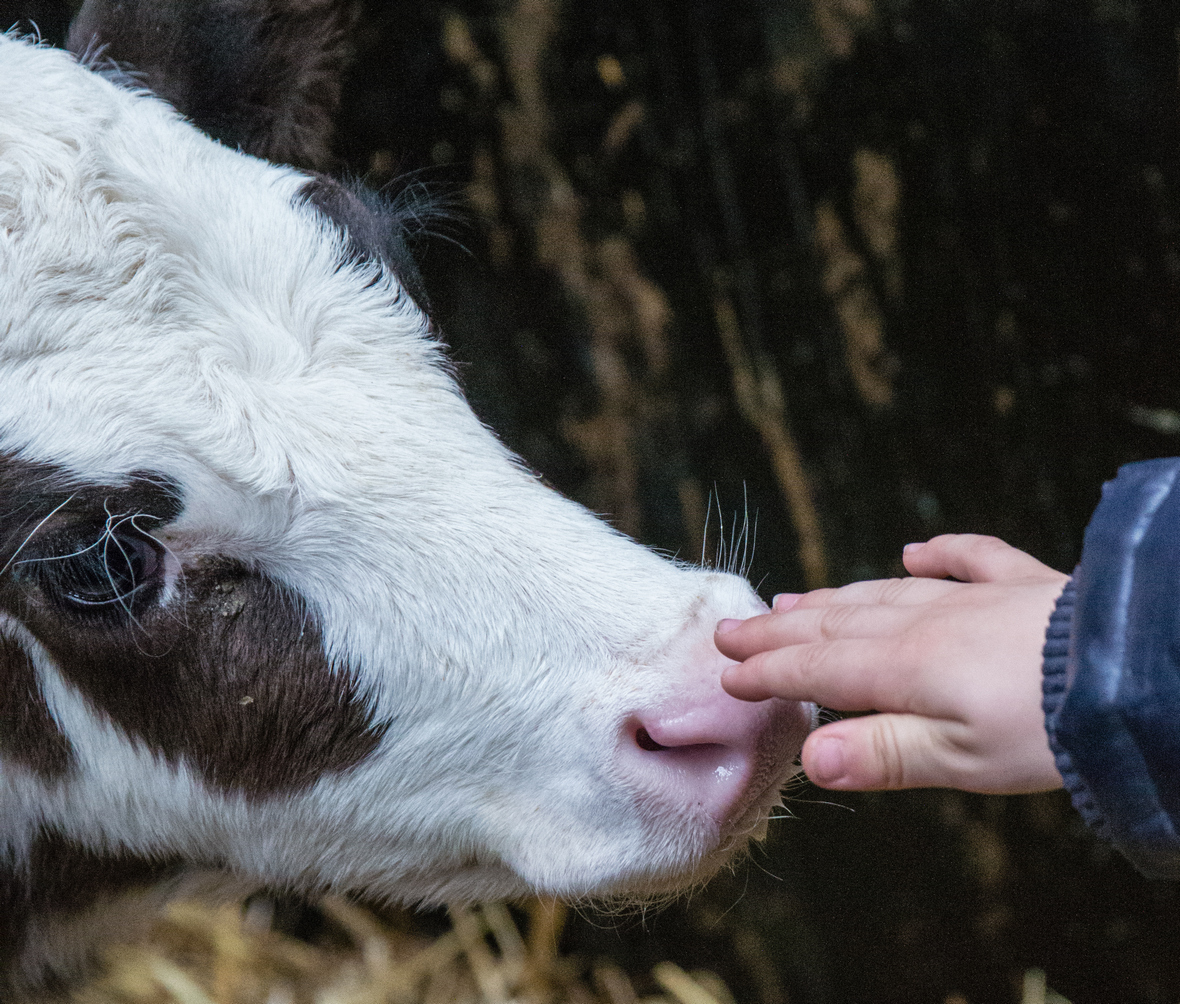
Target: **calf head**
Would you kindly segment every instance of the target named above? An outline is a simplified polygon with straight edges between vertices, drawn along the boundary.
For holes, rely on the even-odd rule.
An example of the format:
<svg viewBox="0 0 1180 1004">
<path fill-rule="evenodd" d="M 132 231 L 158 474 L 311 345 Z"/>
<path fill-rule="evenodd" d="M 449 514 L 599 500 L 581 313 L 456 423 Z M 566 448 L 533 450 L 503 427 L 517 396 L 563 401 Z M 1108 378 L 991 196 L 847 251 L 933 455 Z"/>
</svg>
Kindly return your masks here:
<svg viewBox="0 0 1180 1004">
<path fill-rule="evenodd" d="M 715 620 L 764 610 L 745 581 L 658 558 L 539 483 L 475 418 L 446 369 L 405 246 L 400 211 L 306 169 L 324 166 L 346 12 L 337 3 L 86 3 L 71 38 L 90 60 L 0 35 L 0 959 L 11 983 L 36 980 L 62 962 L 86 931 L 190 888 L 332 888 L 426 903 L 530 894 L 599 897 L 658 895 L 707 877 L 763 825 L 788 774 L 812 709 L 776 700 L 747 706 L 720 691 L 722 659 L 710 643 Z M 325 38 L 313 53 L 291 40 Z"/>
</svg>

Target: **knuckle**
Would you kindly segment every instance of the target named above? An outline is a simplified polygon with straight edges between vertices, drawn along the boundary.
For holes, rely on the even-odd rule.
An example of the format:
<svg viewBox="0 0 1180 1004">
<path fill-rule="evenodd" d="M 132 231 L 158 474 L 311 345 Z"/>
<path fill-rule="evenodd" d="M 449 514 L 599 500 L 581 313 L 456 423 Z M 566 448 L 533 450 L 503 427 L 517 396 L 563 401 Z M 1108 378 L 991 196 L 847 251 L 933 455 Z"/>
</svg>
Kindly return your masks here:
<svg viewBox="0 0 1180 1004">
<path fill-rule="evenodd" d="M 879 586 L 879 600 L 882 604 L 891 605 L 903 599 L 913 581 L 912 579 L 892 578 L 890 579 L 882 580 Z"/>
<path fill-rule="evenodd" d="M 805 681 L 813 681 L 823 676 L 826 660 L 825 649 L 822 644 L 800 645 L 795 655 L 795 666 L 801 679 Z"/>
<path fill-rule="evenodd" d="M 1002 549 L 1006 549 L 1007 545 L 997 537 L 989 535 L 972 535 L 972 546 L 983 552 L 991 552 Z"/>
<path fill-rule="evenodd" d="M 940 621 L 927 618 L 919 618 L 909 625 L 896 639 L 896 655 L 907 667 L 916 668 L 932 653 L 936 651 L 941 642 L 942 635 Z"/>
<path fill-rule="evenodd" d="M 825 610 L 819 621 L 819 630 L 821 638 L 828 641 L 835 640 L 842 637 L 847 633 L 851 619 L 857 608 L 850 606 L 831 606 Z"/>
<path fill-rule="evenodd" d="M 797 610 L 803 608 L 815 608 L 829 605 L 838 594 L 840 590 L 832 588 L 821 588 L 806 593 L 794 606 L 791 610 Z"/>
<path fill-rule="evenodd" d="M 873 754 L 881 772 L 880 779 L 882 786 L 891 789 L 901 788 L 905 786 L 905 760 L 902 741 L 896 721 L 888 716 L 878 716 L 872 735 Z"/>
<path fill-rule="evenodd" d="M 929 685 L 933 674 L 944 677 L 948 658 L 945 641 L 937 624 L 923 622 L 913 625 L 887 643 L 889 647 L 881 658 L 899 669 L 895 696 L 897 700 L 907 705 Z"/>
<path fill-rule="evenodd" d="M 968 534 L 940 534 L 930 539 L 926 544 L 926 548 L 931 548 L 946 549 L 962 543 L 972 535 Z"/>
<path fill-rule="evenodd" d="M 973 535 L 968 548 L 968 555 L 973 559 L 980 562 L 986 562 L 1008 550 L 1008 545 L 996 537 L 981 535 Z"/>
<path fill-rule="evenodd" d="M 963 553 L 976 553 L 982 548 L 987 548 L 996 543 L 1001 543 L 998 538 L 988 535 L 969 533 L 961 534 L 944 534 L 933 539 L 931 543 L 936 544 L 945 550 Z"/>
</svg>

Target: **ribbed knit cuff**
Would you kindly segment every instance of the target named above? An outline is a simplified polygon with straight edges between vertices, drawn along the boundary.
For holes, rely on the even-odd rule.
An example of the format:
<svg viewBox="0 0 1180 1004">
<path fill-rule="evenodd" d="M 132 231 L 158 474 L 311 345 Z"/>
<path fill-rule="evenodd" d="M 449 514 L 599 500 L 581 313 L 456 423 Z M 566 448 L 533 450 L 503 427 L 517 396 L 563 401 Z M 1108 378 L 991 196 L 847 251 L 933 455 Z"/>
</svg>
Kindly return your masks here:
<svg viewBox="0 0 1180 1004">
<path fill-rule="evenodd" d="M 1070 639 L 1075 599 L 1075 584 L 1072 578 L 1066 585 L 1049 620 L 1043 652 L 1042 705 L 1050 746 L 1055 758 L 1055 763 L 1074 806 L 1088 826 L 1103 839 L 1110 840 L 1111 835 L 1107 821 L 1093 799 L 1087 784 L 1075 770 L 1069 753 L 1059 744 L 1056 734 L 1057 721 L 1070 683 L 1069 672 Z"/>
</svg>

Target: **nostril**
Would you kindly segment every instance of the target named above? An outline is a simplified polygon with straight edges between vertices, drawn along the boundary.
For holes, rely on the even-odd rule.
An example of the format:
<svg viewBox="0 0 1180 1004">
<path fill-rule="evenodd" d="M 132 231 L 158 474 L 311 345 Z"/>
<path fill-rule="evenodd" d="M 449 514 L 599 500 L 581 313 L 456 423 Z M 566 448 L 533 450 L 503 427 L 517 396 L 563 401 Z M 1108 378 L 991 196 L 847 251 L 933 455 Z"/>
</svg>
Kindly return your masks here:
<svg viewBox="0 0 1180 1004">
<path fill-rule="evenodd" d="M 621 735 L 623 755 L 641 786 L 663 802 L 702 811 L 720 825 L 741 798 L 750 781 L 757 757 L 754 742 L 754 730 L 750 730 L 750 742 L 737 730 L 720 727 L 713 714 L 702 714 L 706 709 L 693 708 L 678 716 L 654 715 L 643 720 L 636 717 L 627 722 Z M 735 700 L 734 705 L 744 710 Z"/>
<path fill-rule="evenodd" d="M 671 747 L 660 744 L 653 739 L 645 727 L 640 726 L 635 733 L 635 741 L 639 748 L 651 752 L 661 751 L 670 749 Z"/>
</svg>

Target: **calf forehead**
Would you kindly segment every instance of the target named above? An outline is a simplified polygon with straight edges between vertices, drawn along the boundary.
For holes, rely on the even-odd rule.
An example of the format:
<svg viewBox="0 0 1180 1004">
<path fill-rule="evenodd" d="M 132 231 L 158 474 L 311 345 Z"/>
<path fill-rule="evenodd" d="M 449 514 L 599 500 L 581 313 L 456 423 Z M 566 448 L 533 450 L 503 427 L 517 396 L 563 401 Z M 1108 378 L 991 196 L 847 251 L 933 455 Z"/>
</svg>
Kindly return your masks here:
<svg viewBox="0 0 1180 1004">
<path fill-rule="evenodd" d="M 345 236 L 302 197 L 308 177 L 229 150 L 203 136 L 155 99 L 126 93 L 77 65 L 68 55 L 0 37 L 0 439 L 89 472 L 113 473 L 144 465 L 145 454 L 199 456 L 256 485 L 290 483 L 291 450 L 316 433 L 300 431 L 329 415 L 341 426 L 347 398 L 384 395 L 386 403 L 452 393 L 420 311 L 376 262 L 349 262 Z"/>
</svg>

